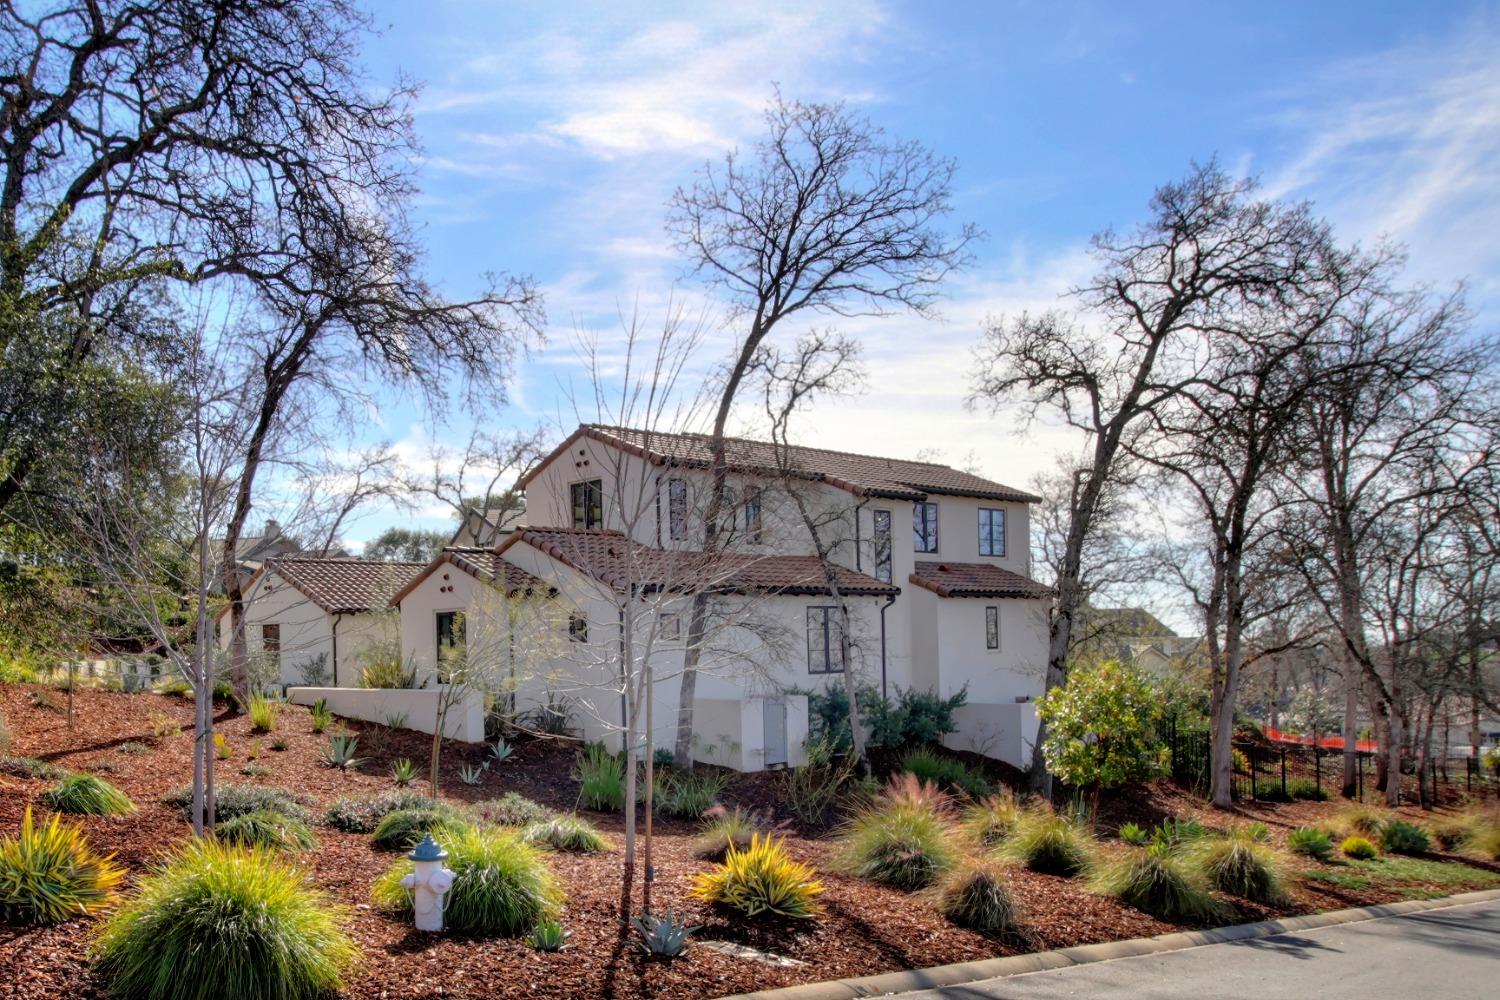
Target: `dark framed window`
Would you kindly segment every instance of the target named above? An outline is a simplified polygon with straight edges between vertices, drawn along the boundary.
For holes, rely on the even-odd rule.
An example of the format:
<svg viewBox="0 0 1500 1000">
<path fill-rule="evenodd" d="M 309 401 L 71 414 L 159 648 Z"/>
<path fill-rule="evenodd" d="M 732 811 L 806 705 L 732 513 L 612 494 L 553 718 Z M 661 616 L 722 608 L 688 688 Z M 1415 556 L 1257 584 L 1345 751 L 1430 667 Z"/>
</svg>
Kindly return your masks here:
<svg viewBox="0 0 1500 1000">
<path fill-rule="evenodd" d="M 603 527 L 603 509 L 602 480 L 595 479 L 571 484 L 570 495 L 572 510 L 573 527 L 591 529 Z"/>
<path fill-rule="evenodd" d="M 890 510 L 872 510 L 874 567 L 876 579 L 886 583 L 892 582 L 892 515 Z"/>
<path fill-rule="evenodd" d="M 688 493 L 686 479 L 673 478 L 668 480 L 668 509 L 669 537 L 673 540 L 685 540 L 687 536 Z"/>
<path fill-rule="evenodd" d="M 807 610 L 807 632 L 809 673 L 818 674 L 843 673 L 841 621 L 837 606 L 809 606 Z"/>
<path fill-rule="evenodd" d="M 978 512 L 978 532 L 979 554 L 983 556 L 1005 556 L 1006 552 L 1005 526 L 1006 522 L 1005 510 L 999 509 L 980 508 Z"/>
<path fill-rule="evenodd" d="M 744 502 L 744 517 L 746 537 L 748 542 L 752 544 L 762 544 L 762 490 L 748 490 Z"/>
<path fill-rule="evenodd" d="M 999 650 L 1000 646 L 999 610 L 997 606 L 985 606 L 985 641 L 987 650 Z"/>
<path fill-rule="evenodd" d="M 436 631 L 436 646 L 437 678 L 439 683 L 448 683 L 448 673 L 444 665 L 455 652 L 465 644 L 465 624 L 462 612 L 446 611 L 435 613 Z"/>
<path fill-rule="evenodd" d="M 723 505 L 720 517 L 721 532 L 732 539 L 736 533 L 738 522 L 740 499 L 738 491 L 732 486 L 726 486 L 724 490 Z"/>
<path fill-rule="evenodd" d="M 677 641 L 681 639 L 681 616 L 677 613 L 663 613 L 660 617 L 660 637 L 666 641 Z"/>
<path fill-rule="evenodd" d="M 917 553 L 934 553 L 938 551 L 938 503 L 931 501 L 920 501 L 913 504 L 914 548 Z"/>
<path fill-rule="evenodd" d="M 576 642 L 588 642 L 588 620 L 580 615 L 574 614 L 569 617 L 568 629 L 569 639 Z"/>
<path fill-rule="evenodd" d="M 268 653 L 279 653 L 281 646 L 280 625 L 275 623 L 261 624 L 262 651 Z"/>
</svg>

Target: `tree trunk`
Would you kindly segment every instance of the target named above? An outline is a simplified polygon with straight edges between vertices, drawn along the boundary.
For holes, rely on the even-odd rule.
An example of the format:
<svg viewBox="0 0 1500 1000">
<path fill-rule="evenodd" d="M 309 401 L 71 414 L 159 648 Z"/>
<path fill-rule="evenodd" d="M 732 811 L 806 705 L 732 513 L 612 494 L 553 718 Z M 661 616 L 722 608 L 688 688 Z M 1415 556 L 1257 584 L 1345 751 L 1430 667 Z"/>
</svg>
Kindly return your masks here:
<svg viewBox="0 0 1500 1000">
<path fill-rule="evenodd" d="M 1344 690 L 1345 697 L 1343 731 L 1344 744 L 1342 756 L 1341 795 L 1347 799 L 1354 799 L 1358 793 L 1358 762 L 1357 755 L 1358 711 L 1361 672 L 1350 662 L 1351 658 L 1346 649 L 1345 658 L 1346 672 Z"/>
</svg>

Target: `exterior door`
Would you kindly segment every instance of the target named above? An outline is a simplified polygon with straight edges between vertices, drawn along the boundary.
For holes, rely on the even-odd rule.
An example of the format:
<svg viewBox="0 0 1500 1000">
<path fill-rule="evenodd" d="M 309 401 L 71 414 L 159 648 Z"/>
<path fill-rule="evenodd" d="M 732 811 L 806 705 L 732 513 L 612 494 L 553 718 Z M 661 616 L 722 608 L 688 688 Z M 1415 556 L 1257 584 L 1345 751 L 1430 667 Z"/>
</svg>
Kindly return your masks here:
<svg viewBox="0 0 1500 1000">
<path fill-rule="evenodd" d="M 784 698 L 766 698 L 763 703 L 764 749 L 765 753 L 764 766 L 768 768 L 775 766 L 785 766 L 788 762 L 787 708 Z"/>
</svg>

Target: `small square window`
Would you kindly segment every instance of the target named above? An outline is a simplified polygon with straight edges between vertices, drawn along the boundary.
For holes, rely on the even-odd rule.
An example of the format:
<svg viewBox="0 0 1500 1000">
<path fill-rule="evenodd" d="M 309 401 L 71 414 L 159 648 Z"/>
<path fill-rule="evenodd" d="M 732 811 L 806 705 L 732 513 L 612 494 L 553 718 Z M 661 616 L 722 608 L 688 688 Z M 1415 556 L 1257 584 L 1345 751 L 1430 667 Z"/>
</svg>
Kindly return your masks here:
<svg viewBox="0 0 1500 1000">
<path fill-rule="evenodd" d="M 568 629 L 570 641 L 583 642 L 588 642 L 588 620 L 578 614 L 570 615 Z"/>
<path fill-rule="evenodd" d="M 660 637 L 666 641 L 677 641 L 681 639 L 681 615 L 676 613 L 663 613 L 660 617 Z"/>
</svg>

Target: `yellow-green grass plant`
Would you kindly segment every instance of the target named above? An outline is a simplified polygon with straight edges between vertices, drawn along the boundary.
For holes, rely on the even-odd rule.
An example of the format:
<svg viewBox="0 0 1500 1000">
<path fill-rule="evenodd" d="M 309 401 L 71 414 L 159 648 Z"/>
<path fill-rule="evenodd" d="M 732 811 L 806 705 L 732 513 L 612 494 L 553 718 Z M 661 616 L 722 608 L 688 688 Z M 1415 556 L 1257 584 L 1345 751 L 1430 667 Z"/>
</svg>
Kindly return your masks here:
<svg viewBox="0 0 1500 1000">
<path fill-rule="evenodd" d="M 79 824 L 65 824 L 54 814 L 45 824 L 36 825 L 30 806 L 26 807 L 18 835 L 0 837 L 0 922 L 26 924 L 53 924 L 77 917 L 101 913 L 118 903 L 117 889 L 126 872 L 113 864 L 114 855 L 100 855 L 92 851 Z"/>
<path fill-rule="evenodd" d="M 1356 860 L 1369 860 L 1378 856 L 1379 852 L 1375 845 L 1366 838 L 1358 836 L 1349 836 L 1342 841 L 1340 849 L 1345 856 Z"/>
<path fill-rule="evenodd" d="M 217 823 L 214 833 L 223 842 L 245 846 L 258 846 L 274 850 L 289 851 L 311 850 L 316 844 L 312 831 L 302 821 L 272 810 L 258 810 L 237 815 Z"/>
<path fill-rule="evenodd" d="M 1159 917 L 1172 919 L 1205 920 L 1218 914 L 1220 908 L 1211 893 L 1209 880 L 1204 871 L 1186 852 L 1158 842 L 1142 846 L 1127 846 L 1097 860 L 1090 866 L 1088 884 L 1092 891 L 1115 898 L 1128 905 Z"/>
<path fill-rule="evenodd" d="M 696 898 L 734 910 L 749 918 L 769 916 L 797 919 L 814 918 L 823 911 L 816 898 L 823 893 L 824 887 L 813 868 L 791 858 L 786 849 L 784 840 L 757 833 L 753 835 L 750 846 L 743 850 L 730 845 L 722 864 L 694 876 L 692 894 Z"/>
<path fill-rule="evenodd" d="M 434 837 L 449 854 L 445 864 L 455 874 L 453 885 L 445 899 L 444 924 L 454 932 L 486 936 L 518 936 L 526 934 L 542 920 L 557 918 L 565 896 L 539 848 L 527 842 L 520 831 L 510 828 L 451 825 L 434 832 Z M 412 870 L 412 862 L 403 859 L 381 876 L 372 889 L 372 901 L 381 909 L 404 915 L 411 913 L 412 899 L 400 880 Z"/>
<path fill-rule="evenodd" d="M 81 815 L 95 815 L 100 816 L 125 815 L 135 811 L 135 805 L 126 794 L 105 780 L 94 775 L 82 774 L 70 774 L 60 780 L 57 785 L 38 796 L 38 801 L 44 805 L 59 812 Z"/>
<path fill-rule="evenodd" d="M 1005 840 L 1014 829 L 1021 811 L 1013 796 L 1003 792 L 988 796 L 967 806 L 963 811 L 961 825 L 965 834 L 976 847 L 985 850 L 993 849 Z"/>
<path fill-rule="evenodd" d="M 1205 837 L 1193 842 L 1185 848 L 1214 888 L 1222 892 L 1264 904 L 1276 904 L 1285 900 L 1286 864 L 1282 854 L 1270 842 L 1264 826 L 1253 824 L 1249 826 L 1237 826 L 1224 835 Z"/>
<path fill-rule="evenodd" d="M 447 826 L 462 823 L 462 818 L 455 809 L 440 803 L 434 806 L 395 810 L 384 815 L 379 821 L 372 834 L 372 842 L 376 847 L 388 850 L 404 850 L 412 848 L 428 834 Z"/>
<path fill-rule="evenodd" d="M 95 947 L 96 973 L 117 1000 L 313 1000 L 340 989 L 359 954 L 357 947 L 342 926 L 348 914 L 312 886 L 306 874 L 279 853 L 262 848 L 236 846 L 210 838 L 195 840 L 157 864 L 141 882 L 136 896 L 116 910 L 103 927 Z"/>
<path fill-rule="evenodd" d="M 1046 805 L 1035 805 L 1022 810 L 1010 835 L 1000 846 L 1001 856 L 1040 873 L 1071 877 L 1085 870 L 1096 848 L 1092 836 L 1079 822 L 1055 812 Z"/>
<path fill-rule="evenodd" d="M 983 859 L 967 858 L 934 887 L 933 899 L 936 909 L 955 924 L 984 933 L 998 935 L 1015 932 L 1020 923 L 1019 909 L 1006 883 L 1004 870 L 999 864 Z"/>
<path fill-rule="evenodd" d="M 528 842 L 551 851 L 575 853 L 596 853 L 608 850 L 608 842 L 591 823 L 575 815 L 557 815 L 524 827 L 524 837 Z"/>
<path fill-rule="evenodd" d="M 883 796 L 853 815 L 838 834 L 835 866 L 847 873 L 906 890 L 924 889 L 952 869 L 962 855 L 957 835 L 944 812 L 920 801 Z"/>
</svg>

